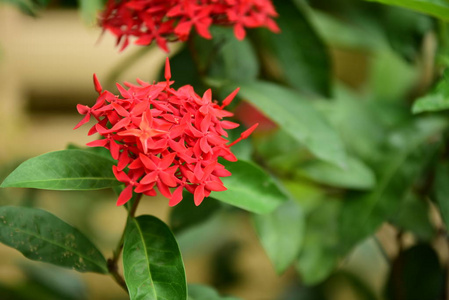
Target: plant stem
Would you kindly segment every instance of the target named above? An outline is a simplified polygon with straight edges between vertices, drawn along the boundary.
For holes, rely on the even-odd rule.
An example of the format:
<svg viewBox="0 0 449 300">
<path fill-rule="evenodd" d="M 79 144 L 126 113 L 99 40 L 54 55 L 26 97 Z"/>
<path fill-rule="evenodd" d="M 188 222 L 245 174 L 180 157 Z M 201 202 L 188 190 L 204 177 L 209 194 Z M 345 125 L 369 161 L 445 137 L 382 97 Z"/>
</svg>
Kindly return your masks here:
<svg viewBox="0 0 449 300">
<path fill-rule="evenodd" d="M 121 236 L 121 237 L 117 245 L 112 258 L 108 259 L 108 268 L 109 272 L 117 283 L 128 293 L 128 291 L 125 280 L 124 280 L 122 275 L 118 271 L 118 262 L 123 249 L 126 229 L 126 223 Z M 129 211 L 127 220 L 134 217 L 139 203 L 143 194 L 138 194 L 132 206 Z"/>
<path fill-rule="evenodd" d="M 142 197 L 142 194 L 138 194 L 136 197 L 136 198 L 130 210 L 129 211 L 128 217 L 134 217 L 139 203 Z"/>
</svg>

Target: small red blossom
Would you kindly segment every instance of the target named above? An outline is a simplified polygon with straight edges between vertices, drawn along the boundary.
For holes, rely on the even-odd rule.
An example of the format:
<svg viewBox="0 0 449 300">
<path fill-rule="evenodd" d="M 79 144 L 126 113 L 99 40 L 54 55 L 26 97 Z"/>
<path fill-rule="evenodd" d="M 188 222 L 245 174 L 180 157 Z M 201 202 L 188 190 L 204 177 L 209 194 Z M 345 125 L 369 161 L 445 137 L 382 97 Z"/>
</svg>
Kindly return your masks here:
<svg viewBox="0 0 449 300">
<path fill-rule="evenodd" d="M 202 97 L 196 94 L 191 86 L 183 86 L 177 90 L 171 87 L 171 75 L 169 63 L 167 58 L 165 70 L 166 81 L 152 84 L 138 80 L 138 85 L 124 83 L 127 88 L 117 85 L 121 96 L 115 95 L 103 89 L 94 74 L 95 89 L 100 94 L 92 108 L 78 104 L 78 112 L 85 116 L 75 129 L 89 121 L 93 117 L 98 122 L 90 129 L 89 134 L 98 133 L 103 138 L 88 143 L 89 146 L 107 148 L 118 164 L 112 168 L 117 180 L 124 183 L 126 187 L 119 196 L 117 205 L 122 205 L 131 199 L 133 192 L 153 196 L 157 194 L 156 189 L 169 200 L 169 205 L 174 206 L 182 200 L 182 191 L 185 189 L 194 194 L 194 201 L 197 206 L 213 191 L 222 191 L 226 190 L 220 178 L 232 175 L 217 159 L 221 157 L 230 161 L 237 161 L 229 147 L 249 136 L 258 124 L 252 126 L 231 144 L 227 139 L 226 129 L 236 128 L 240 125 L 223 119 L 232 116 L 231 112 L 224 110 L 237 94 L 238 89 L 225 98 L 220 107 L 214 100 L 210 90 L 206 91 Z"/>
<path fill-rule="evenodd" d="M 100 26 L 117 36 L 117 45 L 121 44 L 122 51 L 128 46 L 130 37 L 136 37 L 135 44 L 142 45 L 148 45 L 155 41 L 160 48 L 168 53 L 167 42 L 179 40 L 186 41 L 193 27 L 199 35 L 207 39 L 212 38 L 209 29 L 212 24 L 216 24 L 233 27 L 236 38 L 240 40 L 244 39 L 246 33 L 245 28 L 265 27 L 274 32 L 280 32 L 279 28 L 273 19 L 277 14 L 271 0 L 124 0 L 120 1 L 114 0 L 108 0 L 106 8 L 100 16 Z"/>
</svg>

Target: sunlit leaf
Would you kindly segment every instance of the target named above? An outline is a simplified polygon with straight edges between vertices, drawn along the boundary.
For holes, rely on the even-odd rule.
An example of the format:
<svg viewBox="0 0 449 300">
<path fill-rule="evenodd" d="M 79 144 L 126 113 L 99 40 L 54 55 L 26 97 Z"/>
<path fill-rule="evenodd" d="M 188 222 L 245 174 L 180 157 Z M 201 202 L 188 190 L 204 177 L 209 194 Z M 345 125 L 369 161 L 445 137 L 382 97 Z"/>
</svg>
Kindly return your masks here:
<svg viewBox="0 0 449 300">
<path fill-rule="evenodd" d="M 232 174 L 231 176 L 222 178 L 222 181 L 227 190 L 219 192 L 212 192 L 210 196 L 211 197 L 240 208 L 256 213 L 268 213 L 272 211 L 281 204 L 289 199 L 279 188 L 272 177 L 262 169 L 253 163 L 242 160 L 235 162 L 222 162 L 225 166 Z"/>
<path fill-rule="evenodd" d="M 87 151 L 79 150 L 62 150 L 48 153 L 32 158 L 24 162 L 7 177 L 3 182 L 0 187 L 12 187 L 33 188 L 53 190 L 92 190 L 112 187 L 121 184 L 116 179 L 112 171 L 113 161 L 102 156 Z"/>
<path fill-rule="evenodd" d="M 316 110 L 310 103 L 299 94 L 292 90 L 273 83 L 261 81 L 239 84 L 240 88 L 239 96 L 255 105 L 258 108 L 267 116 L 281 127 L 285 131 L 310 150 L 316 156 L 321 159 L 342 167 L 346 164 L 346 155 L 344 146 L 338 134 L 330 125 L 321 113 Z"/>
<path fill-rule="evenodd" d="M 440 111 L 449 109 L 449 71 L 446 71 L 443 78 L 442 78 L 433 91 L 426 95 L 417 99 L 414 103 L 412 109 L 413 113 L 429 112 Z"/>
<path fill-rule="evenodd" d="M 367 0 L 369 1 L 378 2 L 389 5 L 393 5 L 402 7 L 414 10 L 423 13 L 445 20 L 449 20 L 449 3 L 444 0 Z"/>
</svg>

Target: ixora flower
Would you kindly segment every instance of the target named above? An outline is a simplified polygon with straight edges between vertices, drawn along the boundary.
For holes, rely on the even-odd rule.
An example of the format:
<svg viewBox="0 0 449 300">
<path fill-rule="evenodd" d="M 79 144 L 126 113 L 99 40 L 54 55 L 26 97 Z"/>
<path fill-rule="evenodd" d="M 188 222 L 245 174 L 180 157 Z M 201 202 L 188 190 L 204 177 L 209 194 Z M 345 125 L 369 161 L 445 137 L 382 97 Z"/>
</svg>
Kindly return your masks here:
<svg viewBox="0 0 449 300">
<path fill-rule="evenodd" d="M 129 44 L 129 38 L 132 36 L 137 38 L 135 43 L 139 45 L 148 45 L 155 41 L 159 47 L 168 52 L 167 41 L 187 40 L 191 30 L 195 28 L 199 35 L 207 39 L 212 38 L 208 28 L 213 24 L 217 24 L 234 27 L 235 36 L 241 41 L 245 36 L 245 28 L 266 27 L 274 32 L 279 32 L 279 28 L 273 19 L 277 14 L 271 0 L 124 0 L 120 1 L 114 0 L 108 0 L 106 8 L 100 17 L 100 24 L 104 30 L 108 30 L 117 36 L 117 44 L 121 44 L 121 50 L 125 49 Z"/>
<path fill-rule="evenodd" d="M 170 87 L 172 83 L 168 57 L 165 68 L 165 81 L 152 84 L 137 80 L 138 84 L 125 83 L 126 88 L 117 83 L 121 97 L 103 89 L 94 74 L 95 89 L 100 94 L 95 104 L 91 107 L 78 104 L 77 109 L 84 117 L 75 127 L 75 129 L 86 123 L 93 117 L 98 121 L 90 130 L 89 135 L 99 133 L 103 138 L 86 144 L 93 147 L 104 147 L 110 150 L 112 157 L 117 160 L 117 165 L 112 168 L 118 181 L 125 183 L 126 187 L 119 196 L 117 205 L 122 205 L 131 199 L 133 192 L 152 196 L 156 195 L 156 187 L 162 195 L 169 199 L 169 205 L 174 206 L 182 200 L 183 188 L 194 194 L 194 201 L 197 206 L 213 191 L 223 191 L 227 189 L 219 178 L 232 175 L 217 159 L 221 157 L 229 161 L 237 161 L 230 149 L 232 145 L 249 136 L 258 124 L 253 125 L 232 143 L 228 143 L 226 129 L 234 129 L 240 125 L 222 118 L 232 116 L 232 113 L 223 109 L 233 100 L 239 89 L 237 89 L 224 99 L 221 106 L 212 100 L 211 90 L 207 90 L 202 97 L 196 94 L 192 86 L 186 85 L 177 90 Z"/>
</svg>

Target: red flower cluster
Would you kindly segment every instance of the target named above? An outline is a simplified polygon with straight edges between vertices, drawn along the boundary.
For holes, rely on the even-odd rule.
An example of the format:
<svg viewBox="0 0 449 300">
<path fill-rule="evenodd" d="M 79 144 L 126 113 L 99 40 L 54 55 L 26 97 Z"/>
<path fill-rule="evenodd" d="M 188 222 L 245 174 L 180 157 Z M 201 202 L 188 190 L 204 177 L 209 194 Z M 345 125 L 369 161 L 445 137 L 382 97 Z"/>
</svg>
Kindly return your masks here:
<svg viewBox="0 0 449 300">
<path fill-rule="evenodd" d="M 130 199 L 133 192 L 156 196 L 155 186 L 162 195 L 170 199 L 169 205 L 174 206 L 182 200 L 182 192 L 184 188 L 194 194 L 194 201 L 197 206 L 213 191 L 222 191 L 226 190 L 219 178 L 232 175 L 217 161 L 220 156 L 229 161 L 237 161 L 229 147 L 248 137 L 258 124 L 253 126 L 243 133 L 240 138 L 228 145 L 226 129 L 237 128 L 239 124 L 221 119 L 234 115 L 223 108 L 231 102 L 239 90 L 237 89 L 224 99 L 220 107 L 211 97 L 211 90 L 206 91 L 202 97 L 196 94 L 191 86 L 187 85 L 176 90 L 170 87 L 172 83 L 168 59 L 167 57 L 165 73 L 166 82 L 162 82 L 151 84 L 138 80 L 139 85 L 125 83 L 128 89 L 116 84 L 122 98 L 102 88 L 94 74 L 95 89 L 100 94 L 93 107 L 77 105 L 78 112 L 85 116 L 75 127 L 75 129 L 89 121 L 92 115 L 98 122 L 90 129 L 89 134 L 99 133 L 103 138 L 86 144 L 95 147 L 104 147 L 110 150 L 112 157 L 119 162 L 112 169 L 118 181 L 125 183 L 126 187 L 118 198 L 117 205 L 122 205 Z"/>
<path fill-rule="evenodd" d="M 272 18 L 278 16 L 270 0 L 124 0 L 120 1 L 114 0 L 109 0 L 106 9 L 101 15 L 100 22 L 102 27 L 117 36 L 117 44 L 122 44 L 122 50 L 128 46 L 130 36 L 137 37 L 136 44 L 143 45 L 149 45 L 154 39 L 159 47 L 168 52 L 167 41 L 187 40 L 193 26 L 201 37 L 209 39 L 212 37 L 209 31 L 210 24 L 217 24 L 229 26 L 234 26 L 235 36 L 241 41 L 245 36 L 245 28 L 266 27 L 275 32 L 279 32 L 279 28 Z"/>
</svg>

